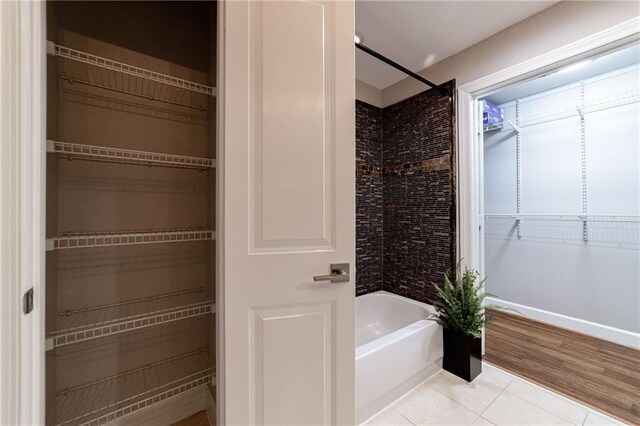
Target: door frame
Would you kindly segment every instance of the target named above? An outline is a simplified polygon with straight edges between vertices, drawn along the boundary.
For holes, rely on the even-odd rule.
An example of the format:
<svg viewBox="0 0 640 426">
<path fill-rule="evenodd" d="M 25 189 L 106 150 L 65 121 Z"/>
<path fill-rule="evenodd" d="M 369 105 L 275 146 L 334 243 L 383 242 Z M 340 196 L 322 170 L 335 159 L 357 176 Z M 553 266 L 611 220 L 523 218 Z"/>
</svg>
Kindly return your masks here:
<svg viewBox="0 0 640 426">
<path fill-rule="evenodd" d="M 478 127 L 479 121 L 478 99 L 502 88 L 563 67 L 569 64 L 594 55 L 608 51 L 632 42 L 640 40 L 640 17 L 636 17 L 612 27 L 536 57 L 462 85 L 458 89 L 458 164 L 457 191 L 458 221 L 457 225 L 458 243 L 458 259 L 464 259 L 465 266 L 478 270 L 484 277 L 484 248 L 482 236 L 484 226 L 482 214 L 483 208 L 483 191 L 482 136 Z"/>
<path fill-rule="evenodd" d="M 20 1 L 16 2 L 0 2 L 0 121 L 0 287 L 0 371 L 2 375 L 0 382 L 0 424 L 45 424 L 45 349 L 44 322 L 45 294 L 44 277 L 45 255 L 45 169 L 46 77 L 45 2 Z M 32 286 L 34 290 L 34 308 L 28 316 L 23 313 L 23 295 Z"/>
<path fill-rule="evenodd" d="M 225 400 L 225 359 L 224 354 L 225 340 L 225 286 L 224 271 L 225 247 L 223 243 L 225 235 L 225 220 L 223 205 L 225 197 L 225 141 L 224 137 L 225 133 L 225 72 L 224 64 L 226 63 L 225 36 L 226 23 L 225 16 L 227 0 L 218 0 L 217 5 L 217 37 L 216 90 L 216 188 L 215 201 L 216 208 L 215 229 L 216 233 L 215 268 L 216 279 L 215 290 L 216 294 L 215 305 L 215 333 L 216 346 L 215 405 L 216 424 L 226 425 Z"/>
</svg>

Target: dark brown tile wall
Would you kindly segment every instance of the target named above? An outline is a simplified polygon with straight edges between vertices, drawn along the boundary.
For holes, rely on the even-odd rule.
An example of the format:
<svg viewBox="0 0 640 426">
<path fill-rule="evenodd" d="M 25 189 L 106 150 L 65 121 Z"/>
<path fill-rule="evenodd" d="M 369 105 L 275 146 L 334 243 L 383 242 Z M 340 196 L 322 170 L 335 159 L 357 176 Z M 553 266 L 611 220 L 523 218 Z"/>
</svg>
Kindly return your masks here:
<svg viewBox="0 0 640 426">
<path fill-rule="evenodd" d="M 357 101 L 356 106 L 356 266 L 357 270 L 356 281 L 356 295 L 361 295 L 375 291 L 382 290 L 383 278 L 383 265 L 382 261 L 383 247 L 383 208 L 382 165 L 382 109 Z"/>
<path fill-rule="evenodd" d="M 433 90 L 425 92 L 383 109 L 377 108 L 361 102 L 356 103 L 356 172 L 357 296 L 381 289 L 429 303 L 433 297 L 432 282 L 441 282 L 443 274 L 455 264 L 455 101 L 453 97 L 455 81 L 443 85 L 453 96 L 442 96 Z"/>
<path fill-rule="evenodd" d="M 383 286 L 384 290 L 424 302 L 431 302 L 434 295 L 432 282 L 442 283 L 444 274 L 455 265 L 455 112 L 453 95 L 456 82 L 450 81 L 446 86 L 452 96 L 444 96 L 432 89 L 383 109 L 383 169 L 384 229 Z"/>
</svg>

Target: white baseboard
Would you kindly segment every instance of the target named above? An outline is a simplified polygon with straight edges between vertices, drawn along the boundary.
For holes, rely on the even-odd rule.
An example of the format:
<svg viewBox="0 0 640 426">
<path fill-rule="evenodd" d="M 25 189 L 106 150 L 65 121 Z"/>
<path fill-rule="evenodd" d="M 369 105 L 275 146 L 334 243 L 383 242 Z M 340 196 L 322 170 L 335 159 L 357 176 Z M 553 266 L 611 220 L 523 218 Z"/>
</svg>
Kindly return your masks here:
<svg viewBox="0 0 640 426">
<path fill-rule="evenodd" d="M 523 315 L 537 320 L 585 334 L 638 349 L 640 349 L 640 334 L 592 322 L 523 305 L 489 297 L 486 300 L 487 304 L 493 304 L 514 310 Z"/>
</svg>

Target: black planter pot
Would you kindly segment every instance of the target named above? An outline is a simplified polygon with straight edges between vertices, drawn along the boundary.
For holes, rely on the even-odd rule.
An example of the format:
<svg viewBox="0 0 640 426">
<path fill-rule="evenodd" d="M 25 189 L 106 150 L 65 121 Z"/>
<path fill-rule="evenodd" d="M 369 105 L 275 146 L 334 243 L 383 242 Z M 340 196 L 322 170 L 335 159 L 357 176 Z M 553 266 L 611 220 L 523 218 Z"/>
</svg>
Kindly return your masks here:
<svg viewBox="0 0 640 426">
<path fill-rule="evenodd" d="M 470 336 L 464 333 L 449 329 L 443 327 L 443 342 L 444 346 L 443 369 L 469 382 L 473 381 L 482 371 L 482 358 L 481 345 L 482 339 Z"/>
</svg>

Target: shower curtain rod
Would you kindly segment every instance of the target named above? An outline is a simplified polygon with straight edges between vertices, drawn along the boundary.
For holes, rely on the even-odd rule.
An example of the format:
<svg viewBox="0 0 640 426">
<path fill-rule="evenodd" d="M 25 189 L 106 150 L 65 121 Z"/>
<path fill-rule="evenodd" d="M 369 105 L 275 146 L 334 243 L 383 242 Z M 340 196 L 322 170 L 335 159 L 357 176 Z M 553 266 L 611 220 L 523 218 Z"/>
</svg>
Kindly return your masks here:
<svg viewBox="0 0 640 426">
<path fill-rule="evenodd" d="M 439 86 L 435 84 L 397 63 L 374 50 L 358 42 L 355 42 L 355 46 L 366 53 L 382 61 L 406 74 L 415 79 L 439 91 L 443 95 L 448 95 L 448 93 Z"/>
</svg>

